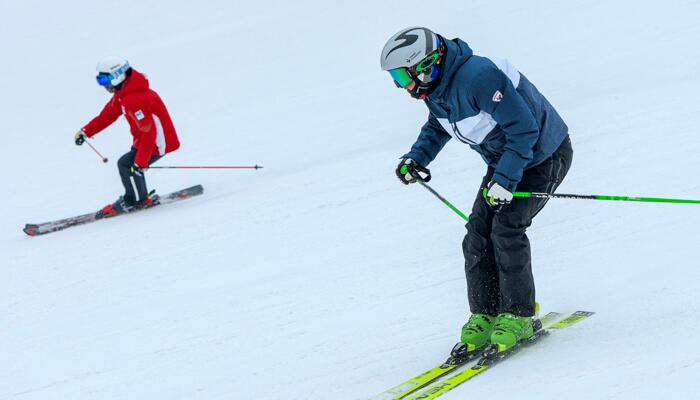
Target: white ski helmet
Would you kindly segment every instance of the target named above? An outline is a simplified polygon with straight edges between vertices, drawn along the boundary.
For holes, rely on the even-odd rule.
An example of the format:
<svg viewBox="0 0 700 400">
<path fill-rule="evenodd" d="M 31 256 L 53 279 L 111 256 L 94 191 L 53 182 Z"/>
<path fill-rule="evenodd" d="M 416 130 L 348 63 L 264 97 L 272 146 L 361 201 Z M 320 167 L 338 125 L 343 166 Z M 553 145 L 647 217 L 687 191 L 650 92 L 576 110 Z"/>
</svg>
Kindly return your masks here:
<svg viewBox="0 0 700 400">
<path fill-rule="evenodd" d="M 127 60 L 121 57 L 113 56 L 105 58 L 98 62 L 96 69 L 98 74 L 96 79 L 99 85 L 107 87 L 110 86 L 114 88 L 124 82 L 127 76 L 127 73 L 131 68 Z"/>
<path fill-rule="evenodd" d="M 445 49 L 441 37 L 426 27 L 410 27 L 401 30 L 389 39 L 382 50 L 380 62 L 382 70 L 388 71 L 398 87 L 404 88 L 412 82 L 417 83 L 411 91 L 412 96 L 421 99 L 425 98 L 433 83 L 438 77 L 440 70 L 439 64 Z"/>
</svg>

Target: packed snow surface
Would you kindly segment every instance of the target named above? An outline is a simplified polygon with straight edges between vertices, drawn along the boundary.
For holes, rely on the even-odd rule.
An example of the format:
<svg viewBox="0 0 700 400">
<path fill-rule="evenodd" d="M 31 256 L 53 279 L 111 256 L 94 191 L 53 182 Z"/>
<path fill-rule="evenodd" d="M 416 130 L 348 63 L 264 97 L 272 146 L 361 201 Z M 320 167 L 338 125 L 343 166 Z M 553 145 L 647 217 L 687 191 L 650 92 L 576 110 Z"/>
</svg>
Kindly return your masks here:
<svg viewBox="0 0 700 400">
<path fill-rule="evenodd" d="M 700 3 L 693 1 L 394 1 L 368 2 L 288 1 L 123 1 L 117 2 L 7 0 L 0 3 L 3 192 L 0 215 L 0 399 L 26 400 L 69 399 L 366 399 L 444 360 L 468 315 L 461 248 L 463 221 L 421 187 L 400 185 L 393 173 L 398 157 L 408 150 L 428 114 L 424 106 L 396 88 L 379 66 L 379 54 L 386 39 L 404 26 L 425 25 L 445 36 L 465 39 L 478 54 L 507 57 L 546 95 L 569 124 L 575 153 L 573 165 L 560 193 L 699 198 L 700 122 Z M 700 323 L 698 247 L 700 206 L 565 200 L 552 200 L 529 229 L 538 297 L 544 311 L 594 310 L 598 314 L 575 327 L 555 334 L 445 396 L 444 400 L 465 398 L 614 399 L 694 398 L 700 389 L 700 350 L 696 344 Z M 72 136 L 107 102 L 108 94 L 94 83 L 94 66 L 103 55 L 121 54 L 145 74 L 168 105 L 183 147 L 160 161 L 160 165 L 262 164 L 264 170 L 149 170 L 148 184 L 162 193 L 202 183 L 204 196 L 143 212 L 30 239 L 20 231 L 24 224 L 91 212 L 117 198 L 121 191 L 115 162 L 130 146 L 128 127 L 123 118 L 90 142 L 111 159 L 104 165 L 87 146 L 75 147 Z M 486 168 L 477 154 L 453 140 L 431 165 L 434 188 L 467 213 Z"/>
</svg>

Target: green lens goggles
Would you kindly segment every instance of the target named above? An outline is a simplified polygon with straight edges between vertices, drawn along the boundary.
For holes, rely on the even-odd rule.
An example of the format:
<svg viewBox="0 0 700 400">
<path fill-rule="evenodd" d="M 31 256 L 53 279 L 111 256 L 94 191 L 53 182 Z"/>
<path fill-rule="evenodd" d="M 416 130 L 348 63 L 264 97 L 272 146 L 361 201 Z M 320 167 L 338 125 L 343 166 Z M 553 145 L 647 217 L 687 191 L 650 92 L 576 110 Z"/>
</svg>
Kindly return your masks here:
<svg viewBox="0 0 700 400">
<path fill-rule="evenodd" d="M 401 67 L 394 69 L 388 71 L 394 80 L 397 85 L 402 88 L 407 86 L 414 80 L 409 73 L 407 68 Z"/>
<path fill-rule="evenodd" d="M 410 84 L 413 78 L 408 68 L 402 67 L 394 69 L 388 71 L 398 86 L 403 88 Z M 422 60 L 415 66 L 410 69 L 417 74 L 423 73 L 437 63 L 440 57 L 439 53 L 436 51 L 431 53 Z"/>
</svg>

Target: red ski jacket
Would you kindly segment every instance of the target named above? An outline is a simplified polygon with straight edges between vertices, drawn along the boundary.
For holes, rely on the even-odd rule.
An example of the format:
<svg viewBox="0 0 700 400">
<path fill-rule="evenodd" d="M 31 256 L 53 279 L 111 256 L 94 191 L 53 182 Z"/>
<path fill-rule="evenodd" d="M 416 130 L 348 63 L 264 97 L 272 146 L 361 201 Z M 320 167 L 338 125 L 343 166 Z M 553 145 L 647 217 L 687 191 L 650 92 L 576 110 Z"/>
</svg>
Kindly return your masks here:
<svg viewBox="0 0 700 400">
<path fill-rule="evenodd" d="M 121 89 L 115 92 L 100 114 L 83 127 L 83 130 L 88 137 L 92 137 L 113 123 L 123 113 L 129 125 L 133 139 L 133 146 L 137 151 L 134 163 L 140 167 L 148 167 L 150 158 L 154 155 L 162 156 L 178 149 L 180 145 L 173 123 L 163 102 L 157 93 L 149 88 L 148 79 L 141 73 L 132 69 L 132 73 Z"/>
</svg>

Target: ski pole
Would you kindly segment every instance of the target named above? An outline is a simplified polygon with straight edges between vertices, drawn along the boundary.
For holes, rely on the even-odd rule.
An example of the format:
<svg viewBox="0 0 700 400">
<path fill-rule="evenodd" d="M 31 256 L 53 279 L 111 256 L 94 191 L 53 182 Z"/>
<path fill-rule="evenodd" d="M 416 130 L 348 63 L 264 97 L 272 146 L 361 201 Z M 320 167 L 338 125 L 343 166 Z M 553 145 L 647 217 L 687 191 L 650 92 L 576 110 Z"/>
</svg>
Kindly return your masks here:
<svg viewBox="0 0 700 400">
<path fill-rule="evenodd" d="M 431 187 L 421 179 L 416 179 L 417 182 L 445 204 L 449 208 L 452 210 L 466 221 L 468 222 L 469 218 L 446 199 L 438 193 Z"/>
<path fill-rule="evenodd" d="M 260 169 L 264 166 L 256 165 L 251 166 L 152 166 L 148 169 L 256 169 Z"/>
<path fill-rule="evenodd" d="M 525 192 L 513 192 L 514 197 L 527 198 L 556 198 L 577 199 L 594 200 L 617 201 L 645 202 L 664 203 L 700 204 L 700 200 L 677 199 L 671 198 L 639 197 L 617 196 L 595 195 L 564 194 L 550 193 Z"/>
<path fill-rule="evenodd" d="M 107 163 L 108 162 L 108 158 L 103 156 L 89 141 L 85 140 L 85 144 L 86 142 L 92 150 L 102 159 L 103 163 Z"/>
<path fill-rule="evenodd" d="M 532 192 L 513 192 L 513 196 L 517 198 L 554 198 L 577 199 L 593 200 L 614 201 L 648 202 L 657 203 L 695 204 L 700 204 L 700 200 L 667 198 L 643 197 L 615 196 L 597 195 L 564 194 Z M 440 200 L 448 207 L 461 217 L 468 222 L 469 218 L 457 208 L 422 180 L 418 179 L 416 181 L 427 190 Z"/>
</svg>

